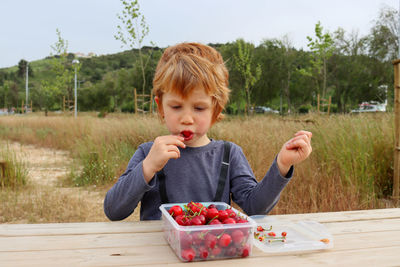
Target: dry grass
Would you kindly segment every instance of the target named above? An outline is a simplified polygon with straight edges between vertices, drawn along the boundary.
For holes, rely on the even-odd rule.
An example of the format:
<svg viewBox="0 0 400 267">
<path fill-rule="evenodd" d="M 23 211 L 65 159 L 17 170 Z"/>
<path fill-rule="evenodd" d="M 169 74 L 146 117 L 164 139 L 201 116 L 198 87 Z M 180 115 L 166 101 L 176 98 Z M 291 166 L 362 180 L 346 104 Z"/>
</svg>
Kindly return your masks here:
<svg viewBox="0 0 400 267">
<path fill-rule="evenodd" d="M 393 164 L 393 113 L 354 116 L 340 115 L 327 117 L 314 115 L 281 118 L 275 116 L 229 117 L 212 128 L 209 135 L 213 138 L 232 141 L 241 146 L 257 178 L 262 179 L 284 142 L 291 138 L 296 131 L 303 129 L 313 131 L 313 152 L 308 160 L 296 166 L 294 177 L 282 194 L 280 201 L 272 213 L 293 213 L 350 210 L 387 207 L 391 205 L 386 199 L 391 195 Z M 0 138 L 47 147 L 67 150 L 71 152 L 72 157 L 78 160 L 76 164 L 82 164 L 93 151 L 98 154 L 102 162 L 106 162 L 107 174 L 110 170 L 114 175 L 111 180 L 103 181 L 104 193 L 124 170 L 131 156 L 139 144 L 148 141 L 167 132 L 155 116 L 144 116 L 113 114 L 103 119 L 90 115 L 77 118 L 57 116 L 49 117 L 34 115 L 23 117 L 0 117 Z M 17 198 L 15 193 L 2 191 L 1 200 L 11 201 L 17 199 L 16 204 L 38 206 L 35 217 L 47 210 L 55 211 L 49 220 L 64 221 L 82 221 L 105 220 L 102 210 L 97 207 L 99 215 L 93 214 L 86 216 L 94 207 L 86 206 L 78 207 L 81 202 L 62 194 L 47 204 L 41 204 L 39 193 L 32 195 L 37 197 Z M 62 213 L 62 203 L 66 206 L 74 207 L 73 211 Z M 11 216 L 18 217 L 18 211 Z"/>
</svg>

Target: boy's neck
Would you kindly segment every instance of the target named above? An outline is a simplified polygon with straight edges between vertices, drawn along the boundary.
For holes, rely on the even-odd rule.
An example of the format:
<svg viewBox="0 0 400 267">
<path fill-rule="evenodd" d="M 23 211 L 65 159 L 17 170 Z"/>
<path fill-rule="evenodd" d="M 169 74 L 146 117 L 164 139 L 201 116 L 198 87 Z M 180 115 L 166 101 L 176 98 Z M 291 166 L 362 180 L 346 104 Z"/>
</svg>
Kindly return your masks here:
<svg viewBox="0 0 400 267">
<path fill-rule="evenodd" d="M 188 147 L 202 147 L 207 145 L 212 141 L 206 136 L 208 135 L 204 135 L 201 139 L 197 140 L 198 141 L 194 144 L 187 144 Z"/>
</svg>

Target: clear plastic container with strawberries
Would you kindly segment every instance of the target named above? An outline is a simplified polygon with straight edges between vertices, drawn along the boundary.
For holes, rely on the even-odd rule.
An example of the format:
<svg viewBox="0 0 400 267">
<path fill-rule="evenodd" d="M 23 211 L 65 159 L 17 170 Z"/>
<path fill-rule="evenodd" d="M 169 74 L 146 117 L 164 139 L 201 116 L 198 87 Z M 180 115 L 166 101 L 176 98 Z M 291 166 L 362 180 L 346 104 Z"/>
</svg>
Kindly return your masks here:
<svg viewBox="0 0 400 267">
<path fill-rule="evenodd" d="M 255 221 L 231 206 L 222 202 L 190 202 L 188 203 L 180 203 L 162 204 L 160 208 L 162 216 L 165 238 L 180 260 L 185 261 L 191 261 L 214 260 L 228 258 L 248 257 L 252 251 L 252 246 L 253 232 L 256 225 Z"/>
</svg>

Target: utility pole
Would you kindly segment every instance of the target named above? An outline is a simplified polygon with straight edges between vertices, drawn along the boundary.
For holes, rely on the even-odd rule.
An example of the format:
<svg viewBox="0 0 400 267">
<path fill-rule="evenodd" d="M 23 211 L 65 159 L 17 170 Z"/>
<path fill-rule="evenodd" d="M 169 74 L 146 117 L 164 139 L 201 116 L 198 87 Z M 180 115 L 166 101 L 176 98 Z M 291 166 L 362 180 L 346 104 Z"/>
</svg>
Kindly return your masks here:
<svg viewBox="0 0 400 267">
<path fill-rule="evenodd" d="M 26 67 L 26 96 L 25 109 L 25 113 L 28 113 L 28 97 L 29 93 L 28 82 L 29 69 L 28 65 L 29 63 L 27 60 Z"/>
</svg>

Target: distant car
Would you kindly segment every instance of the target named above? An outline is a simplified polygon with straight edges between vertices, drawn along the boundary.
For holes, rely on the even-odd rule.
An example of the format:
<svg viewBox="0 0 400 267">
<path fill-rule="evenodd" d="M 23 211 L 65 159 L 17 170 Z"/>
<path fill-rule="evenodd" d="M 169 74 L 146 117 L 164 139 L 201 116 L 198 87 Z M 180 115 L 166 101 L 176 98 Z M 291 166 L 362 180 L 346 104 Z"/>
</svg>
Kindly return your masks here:
<svg viewBox="0 0 400 267">
<path fill-rule="evenodd" d="M 360 104 L 358 109 L 351 110 L 351 113 L 356 113 L 375 112 L 385 112 L 386 110 L 386 103 L 379 103 L 372 101 L 370 102 L 364 102 L 361 104 Z"/>
<path fill-rule="evenodd" d="M 262 106 L 256 106 L 254 109 L 255 112 L 258 113 L 268 113 L 279 114 L 279 111 L 272 109 L 268 107 Z"/>
</svg>

